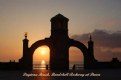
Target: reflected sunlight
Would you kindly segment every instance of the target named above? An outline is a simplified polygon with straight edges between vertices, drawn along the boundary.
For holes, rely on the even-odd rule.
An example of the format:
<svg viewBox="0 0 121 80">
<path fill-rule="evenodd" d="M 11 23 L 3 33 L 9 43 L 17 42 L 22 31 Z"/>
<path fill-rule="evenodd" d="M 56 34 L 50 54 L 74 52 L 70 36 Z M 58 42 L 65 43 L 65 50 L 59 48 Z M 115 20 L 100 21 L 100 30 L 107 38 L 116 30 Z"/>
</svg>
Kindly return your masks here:
<svg viewBox="0 0 121 80">
<path fill-rule="evenodd" d="M 45 60 L 42 60 L 41 63 L 41 65 L 45 65 L 46 64 Z"/>
</svg>

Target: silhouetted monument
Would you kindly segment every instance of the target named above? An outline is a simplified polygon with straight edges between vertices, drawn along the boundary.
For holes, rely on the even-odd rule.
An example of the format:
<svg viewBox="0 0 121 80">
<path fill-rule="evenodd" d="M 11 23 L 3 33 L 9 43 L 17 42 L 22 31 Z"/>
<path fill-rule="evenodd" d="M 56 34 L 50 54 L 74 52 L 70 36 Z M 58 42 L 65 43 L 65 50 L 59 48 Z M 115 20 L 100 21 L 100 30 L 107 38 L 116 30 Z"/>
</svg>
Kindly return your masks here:
<svg viewBox="0 0 121 80">
<path fill-rule="evenodd" d="M 51 34 L 50 38 L 46 38 L 43 40 L 36 41 L 35 43 L 30 46 L 32 47 L 28 47 L 28 40 L 26 35 L 25 38 L 23 41 L 23 57 L 18 61 L 23 64 L 25 68 L 30 69 L 32 69 L 33 63 L 33 54 L 35 50 L 39 47 L 43 45 L 47 45 L 50 49 L 50 69 L 63 69 L 68 70 L 69 68 L 69 48 L 72 46 L 74 46 L 78 48 L 83 52 L 84 58 L 84 66 L 85 68 L 90 67 L 97 61 L 94 59 L 93 52 L 93 42 L 90 36 L 90 41 L 88 43 L 88 48 L 82 43 L 80 42 L 69 38 L 68 33 L 68 23 L 69 19 L 60 14 L 56 15 L 55 17 L 51 18 Z"/>
<path fill-rule="evenodd" d="M 0 63 L 0 66 L 4 66 L 2 67 L 0 67 L 1 69 L 5 69 L 4 67 L 5 65 L 12 66 L 13 69 L 17 69 L 22 70 L 20 69 L 28 70 L 32 70 L 33 68 L 33 55 L 35 50 L 39 47 L 43 45 L 47 45 L 50 49 L 50 59 L 49 66 L 51 70 L 68 70 L 69 68 L 69 48 L 72 46 L 79 48 L 82 52 L 84 57 L 84 66 L 85 70 L 87 68 L 106 68 L 108 65 L 109 69 L 111 67 L 120 67 L 121 69 L 121 63 L 119 62 L 115 59 L 111 62 L 98 62 L 94 57 L 94 52 L 93 48 L 94 42 L 93 42 L 90 34 L 90 40 L 88 41 L 88 45 L 87 47 L 82 43 L 73 39 L 70 39 L 68 35 L 68 23 L 69 19 L 60 14 L 58 14 L 52 18 L 51 19 L 51 34 L 49 38 L 46 38 L 42 40 L 39 40 L 34 43 L 29 47 L 28 46 L 29 40 L 27 38 L 27 32 L 25 35 L 25 39 L 23 41 L 23 55 L 21 59 L 20 58 L 18 63 L 13 62 L 15 64 L 7 65 L 11 63 Z M 10 68 L 8 67 L 7 67 L 8 69 Z M 115 64 L 113 63 L 115 62 Z M 113 65 L 117 65 L 115 66 Z"/>
</svg>

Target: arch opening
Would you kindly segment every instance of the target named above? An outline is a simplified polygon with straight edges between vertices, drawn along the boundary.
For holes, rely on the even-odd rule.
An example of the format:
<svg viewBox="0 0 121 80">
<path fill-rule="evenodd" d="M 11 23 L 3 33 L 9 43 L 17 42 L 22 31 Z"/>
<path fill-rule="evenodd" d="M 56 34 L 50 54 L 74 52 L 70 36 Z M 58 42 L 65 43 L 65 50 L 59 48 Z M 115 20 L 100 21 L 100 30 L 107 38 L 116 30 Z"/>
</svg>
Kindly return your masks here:
<svg viewBox="0 0 121 80">
<path fill-rule="evenodd" d="M 50 50 L 48 46 L 44 45 L 41 46 L 36 49 L 35 50 L 33 54 L 33 69 L 46 69 L 46 66 L 49 65 L 50 57 Z"/>
<path fill-rule="evenodd" d="M 79 48 L 72 46 L 70 46 L 69 51 L 69 69 L 83 69 L 84 67 L 84 56 L 82 52 Z"/>
</svg>

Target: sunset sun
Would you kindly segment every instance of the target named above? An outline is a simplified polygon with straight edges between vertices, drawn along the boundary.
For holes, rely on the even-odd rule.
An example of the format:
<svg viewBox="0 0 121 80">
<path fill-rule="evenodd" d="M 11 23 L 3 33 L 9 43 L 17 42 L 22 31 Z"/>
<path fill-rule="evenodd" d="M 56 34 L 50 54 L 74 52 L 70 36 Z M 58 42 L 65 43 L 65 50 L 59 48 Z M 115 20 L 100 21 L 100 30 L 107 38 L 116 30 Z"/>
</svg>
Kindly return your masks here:
<svg viewBox="0 0 121 80">
<path fill-rule="evenodd" d="M 45 47 L 41 47 L 43 48 L 40 48 L 40 52 L 43 56 L 44 55 L 47 53 L 47 49 Z"/>
<path fill-rule="evenodd" d="M 43 56 L 48 54 L 49 52 L 49 48 L 47 46 L 43 46 L 39 48 L 38 51 L 39 54 L 43 55 Z"/>
</svg>

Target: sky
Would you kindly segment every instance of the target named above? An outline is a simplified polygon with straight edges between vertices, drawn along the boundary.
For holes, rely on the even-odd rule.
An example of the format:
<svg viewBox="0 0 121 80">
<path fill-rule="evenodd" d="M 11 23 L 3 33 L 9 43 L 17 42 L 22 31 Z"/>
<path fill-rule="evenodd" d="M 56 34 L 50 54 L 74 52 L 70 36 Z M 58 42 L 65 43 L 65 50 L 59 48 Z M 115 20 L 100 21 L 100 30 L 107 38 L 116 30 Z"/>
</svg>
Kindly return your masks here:
<svg viewBox="0 0 121 80">
<path fill-rule="evenodd" d="M 73 38 L 79 41 L 84 42 L 85 45 L 87 45 L 89 34 L 92 34 L 93 41 L 95 42 L 95 54 L 94 52 L 96 59 L 101 60 L 111 61 L 113 55 L 113 57 L 119 57 L 117 58 L 121 60 L 121 44 L 120 46 L 121 40 L 121 0 L 0 0 L 0 61 L 19 60 L 22 56 L 22 41 L 24 38 L 24 32 L 28 32 L 29 46 L 30 47 L 35 41 L 43 39 L 50 36 L 50 27 L 51 27 L 50 23 L 50 19 L 54 16 L 60 13 L 66 17 L 69 18 L 69 27 L 68 25 L 70 39 L 71 38 Z M 73 56 L 83 59 L 83 53 L 82 54 L 76 54 Z M 74 49 L 71 49 L 70 53 L 74 53 L 75 51 L 79 53 L 79 49 L 72 48 Z M 71 56 L 73 55 L 70 55 L 72 60 L 76 60 Z"/>
</svg>

